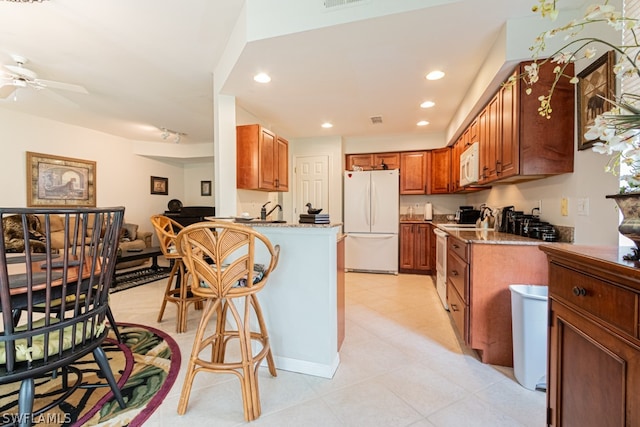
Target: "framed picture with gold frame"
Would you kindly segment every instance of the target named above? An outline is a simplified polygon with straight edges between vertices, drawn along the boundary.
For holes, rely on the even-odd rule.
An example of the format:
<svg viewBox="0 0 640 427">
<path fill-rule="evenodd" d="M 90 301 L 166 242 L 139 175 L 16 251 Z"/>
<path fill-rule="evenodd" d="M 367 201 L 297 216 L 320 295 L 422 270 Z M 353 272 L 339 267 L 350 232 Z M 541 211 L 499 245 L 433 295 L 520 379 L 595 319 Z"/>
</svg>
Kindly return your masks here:
<svg viewBox="0 0 640 427">
<path fill-rule="evenodd" d="M 27 206 L 32 207 L 96 207 L 96 162 L 92 161 L 32 152 L 27 152 Z"/>
<path fill-rule="evenodd" d="M 584 150 L 590 148 L 597 140 L 586 140 L 585 135 L 589 127 L 595 123 L 595 117 L 609 110 L 611 106 L 605 99 L 614 99 L 616 94 L 615 79 L 613 68 L 615 61 L 615 55 L 614 51 L 609 51 L 597 59 L 577 75 L 579 79 L 577 87 L 578 129 L 578 150 Z"/>
</svg>

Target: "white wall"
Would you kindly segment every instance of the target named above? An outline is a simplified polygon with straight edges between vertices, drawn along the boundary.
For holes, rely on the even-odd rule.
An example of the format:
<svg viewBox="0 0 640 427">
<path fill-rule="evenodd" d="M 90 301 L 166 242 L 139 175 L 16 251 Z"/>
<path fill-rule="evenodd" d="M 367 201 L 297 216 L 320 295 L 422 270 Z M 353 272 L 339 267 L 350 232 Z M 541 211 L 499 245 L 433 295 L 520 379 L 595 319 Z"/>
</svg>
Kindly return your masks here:
<svg viewBox="0 0 640 427">
<path fill-rule="evenodd" d="M 214 190 L 214 174 L 213 157 L 210 161 L 191 163 L 186 163 L 183 168 L 184 174 L 184 200 L 182 200 L 184 206 L 214 206 L 215 191 Z M 211 196 L 201 196 L 201 181 L 211 181 Z"/>
<path fill-rule="evenodd" d="M 149 218 L 152 214 L 164 212 L 170 199 L 184 199 L 184 174 L 181 164 L 171 164 L 133 154 L 132 142 L 96 131 L 10 111 L 0 108 L 0 137 L 3 147 L 3 166 L 0 170 L 0 180 L 3 184 L 1 193 L 2 199 L 1 205 L 9 207 L 26 207 L 26 151 L 96 161 L 96 187 L 97 205 L 101 207 L 125 205 L 125 219 L 130 222 L 139 224 L 141 230 L 152 231 Z M 167 177 L 169 181 L 169 195 L 150 195 L 150 180 L 151 176 Z"/>
</svg>

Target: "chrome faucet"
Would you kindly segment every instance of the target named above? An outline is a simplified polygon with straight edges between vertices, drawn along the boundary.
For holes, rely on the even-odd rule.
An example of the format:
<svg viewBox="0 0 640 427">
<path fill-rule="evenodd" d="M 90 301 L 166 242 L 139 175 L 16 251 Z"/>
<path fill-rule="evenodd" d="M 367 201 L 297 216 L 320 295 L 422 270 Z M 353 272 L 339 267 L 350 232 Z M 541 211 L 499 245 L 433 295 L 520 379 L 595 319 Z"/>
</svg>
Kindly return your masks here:
<svg viewBox="0 0 640 427">
<path fill-rule="evenodd" d="M 282 208 L 280 204 L 276 204 L 267 214 L 266 212 L 266 217 L 267 217 L 277 208 L 279 208 L 280 212 L 282 212 Z"/>
</svg>

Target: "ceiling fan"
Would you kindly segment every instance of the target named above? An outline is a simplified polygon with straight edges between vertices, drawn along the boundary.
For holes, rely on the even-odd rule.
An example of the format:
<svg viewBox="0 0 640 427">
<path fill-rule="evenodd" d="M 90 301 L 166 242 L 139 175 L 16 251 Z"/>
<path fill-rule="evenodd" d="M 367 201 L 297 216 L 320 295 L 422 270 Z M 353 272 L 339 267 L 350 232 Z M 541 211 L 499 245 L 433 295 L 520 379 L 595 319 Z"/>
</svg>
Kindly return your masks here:
<svg viewBox="0 0 640 427">
<path fill-rule="evenodd" d="M 25 57 L 18 55 L 10 55 L 16 64 L 14 65 L 4 65 L 7 71 L 1 69 L 0 82 L 0 99 L 6 98 L 19 88 L 32 88 L 38 90 L 45 89 L 43 88 L 66 90 L 86 94 L 89 92 L 83 87 L 78 85 L 48 80 L 38 79 L 36 73 L 24 66 L 28 61 Z"/>
</svg>

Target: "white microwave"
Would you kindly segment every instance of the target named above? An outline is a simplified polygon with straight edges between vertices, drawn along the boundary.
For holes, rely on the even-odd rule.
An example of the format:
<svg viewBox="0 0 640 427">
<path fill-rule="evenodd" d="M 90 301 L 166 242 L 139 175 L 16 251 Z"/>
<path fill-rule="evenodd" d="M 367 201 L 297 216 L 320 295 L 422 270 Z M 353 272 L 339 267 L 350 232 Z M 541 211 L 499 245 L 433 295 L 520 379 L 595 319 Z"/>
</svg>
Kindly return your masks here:
<svg viewBox="0 0 640 427">
<path fill-rule="evenodd" d="M 464 186 L 477 183 L 479 179 L 479 143 L 475 142 L 460 155 L 460 186 Z"/>
</svg>

